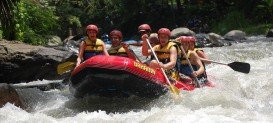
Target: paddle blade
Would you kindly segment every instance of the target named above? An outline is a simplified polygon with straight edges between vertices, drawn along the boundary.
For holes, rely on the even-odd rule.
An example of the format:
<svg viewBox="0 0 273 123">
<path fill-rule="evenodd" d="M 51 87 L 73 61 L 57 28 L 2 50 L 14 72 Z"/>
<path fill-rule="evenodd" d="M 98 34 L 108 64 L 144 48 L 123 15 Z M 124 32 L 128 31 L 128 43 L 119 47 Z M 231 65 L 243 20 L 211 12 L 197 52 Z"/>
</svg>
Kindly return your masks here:
<svg viewBox="0 0 273 123">
<path fill-rule="evenodd" d="M 66 63 L 59 64 L 57 67 L 57 73 L 61 75 L 61 74 L 65 73 L 73 68 L 75 63 L 73 62 L 64 62 Z"/>
<path fill-rule="evenodd" d="M 239 62 L 231 62 L 233 63 L 229 63 L 228 66 L 230 66 L 233 70 L 244 73 L 249 73 L 250 71 L 250 64 L 249 63 Z"/>
<path fill-rule="evenodd" d="M 180 91 L 178 88 L 172 85 L 170 85 L 170 88 L 171 92 L 177 95 L 179 95 Z"/>
</svg>

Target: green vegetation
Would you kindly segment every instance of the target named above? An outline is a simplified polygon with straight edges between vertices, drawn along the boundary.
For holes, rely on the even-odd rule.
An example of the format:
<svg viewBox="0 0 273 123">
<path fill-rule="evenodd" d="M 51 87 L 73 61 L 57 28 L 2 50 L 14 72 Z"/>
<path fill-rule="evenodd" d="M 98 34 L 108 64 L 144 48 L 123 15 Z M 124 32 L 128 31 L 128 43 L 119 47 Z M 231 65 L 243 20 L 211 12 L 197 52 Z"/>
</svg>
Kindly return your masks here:
<svg viewBox="0 0 273 123">
<path fill-rule="evenodd" d="M 0 31 L 0 39 L 2 39 L 2 35 L 3 31 L 1 29 Z"/>
<path fill-rule="evenodd" d="M 84 34 L 84 30 L 85 26 L 92 23 L 98 25 L 100 28 L 100 34 L 107 33 L 114 29 L 118 29 L 122 31 L 125 38 L 137 37 L 137 27 L 143 23 L 147 23 L 151 25 L 153 32 L 162 27 L 173 29 L 177 27 L 186 26 L 196 32 L 214 32 L 224 34 L 231 30 L 236 29 L 246 31 L 247 34 L 264 34 L 270 28 L 272 28 L 273 12 L 273 0 L 196 0 L 119 0 L 89 0 L 85 1 L 79 0 L 45 0 L 41 1 L 31 0 L 0 0 L 0 23 L 1 21 L 0 30 L 0 38 L 2 37 L 8 40 L 21 40 L 27 43 L 38 45 L 42 45 L 46 44 L 45 36 L 50 35 L 58 35 L 63 39 L 67 37 L 70 29 L 74 35 L 79 34 Z"/>
<path fill-rule="evenodd" d="M 272 28 L 273 28 L 273 23 L 269 24 L 261 22 L 262 23 L 256 23 L 250 20 L 246 19 L 246 18 L 243 13 L 242 13 L 238 11 L 232 11 L 234 12 L 230 12 L 224 19 L 219 22 L 214 22 L 213 26 L 212 31 L 213 32 L 223 35 L 227 33 L 228 31 L 233 30 L 240 30 L 244 31 L 249 35 L 255 35 L 266 34 L 269 29 Z"/>
<path fill-rule="evenodd" d="M 16 39 L 24 41 L 24 42 L 36 45 L 42 45 L 46 43 L 45 40 L 45 36 L 54 34 L 54 30 L 58 29 L 58 17 L 54 15 L 54 13 L 49 6 L 45 5 L 38 4 L 36 3 L 30 2 L 27 0 L 22 0 L 17 4 L 17 8 L 19 8 L 15 10 L 15 20 L 16 24 L 15 28 L 16 32 Z"/>
</svg>

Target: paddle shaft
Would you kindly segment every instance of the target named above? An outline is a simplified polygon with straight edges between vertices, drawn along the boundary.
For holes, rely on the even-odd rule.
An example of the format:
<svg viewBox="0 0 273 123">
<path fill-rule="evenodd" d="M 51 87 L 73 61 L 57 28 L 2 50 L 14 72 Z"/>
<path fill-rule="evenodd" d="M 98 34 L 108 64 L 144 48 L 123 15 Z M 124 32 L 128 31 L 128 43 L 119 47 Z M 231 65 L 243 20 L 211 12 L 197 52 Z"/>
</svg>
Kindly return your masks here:
<svg viewBox="0 0 273 123">
<path fill-rule="evenodd" d="M 174 93 L 176 91 L 173 89 L 171 84 L 163 68 L 161 66 L 160 68 L 167 82 L 171 88 Z M 151 45 L 148 39 L 146 40 L 148 45 L 151 50 L 151 51 L 154 56 L 154 57 L 159 65 L 159 63 L 160 63 Z"/>
<path fill-rule="evenodd" d="M 191 71 L 194 72 L 194 70 L 192 66 L 190 61 L 189 60 L 187 55 L 182 45 L 181 48 L 181 49 L 184 55 L 185 55 L 186 61 L 187 61 L 189 66 L 190 66 Z M 196 76 L 194 76 L 195 81 L 195 85 L 199 88 L 200 88 L 200 83 Z"/>
<path fill-rule="evenodd" d="M 202 58 L 201 59 L 200 57 L 201 61 L 206 61 L 218 64 L 225 65 L 229 65 L 224 63 L 223 63 L 210 60 Z"/>
</svg>

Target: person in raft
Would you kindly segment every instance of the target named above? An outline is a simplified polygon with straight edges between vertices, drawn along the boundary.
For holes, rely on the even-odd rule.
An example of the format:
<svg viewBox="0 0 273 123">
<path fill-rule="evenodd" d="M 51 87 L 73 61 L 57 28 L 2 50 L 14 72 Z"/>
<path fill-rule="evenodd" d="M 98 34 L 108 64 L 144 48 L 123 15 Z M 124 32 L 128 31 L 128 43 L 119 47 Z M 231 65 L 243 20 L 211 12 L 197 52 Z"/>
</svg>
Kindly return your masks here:
<svg viewBox="0 0 273 123">
<path fill-rule="evenodd" d="M 152 47 L 154 47 L 156 45 L 160 44 L 158 38 L 158 34 L 156 33 L 151 33 L 149 37 L 148 38 L 149 41 Z M 154 56 L 152 54 L 151 56 L 146 58 L 147 60 L 143 63 L 147 64 L 150 64 L 151 61 L 154 60 Z"/>
<path fill-rule="evenodd" d="M 180 54 L 181 54 L 178 46 L 176 43 L 170 41 L 170 37 L 171 33 L 169 29 L 165 28 L 162 28 L 158 30 L 158 38 L 160 43 L 152 48 L 155 52 L 157 57 L 158 58 L 160 63 L 158 64 L 156 60 L 153 59 L 148 65 L 153 68 L 161 68 L 165 69 L 166 73 L 169 77 L 173 79 L 178 80 L 179 77 L 178 70 L 177 62 Z M 145 33 L 142 37 L 143 44 L 142 47 L 142 53 L 145 57 L 146 56 L 152 55 L 152 51 L 150 50 L 148 45 L 147 43 L 148 35 L 146 34 Z"/>
<path fill-rule="evenodd" d="M 147 24 L 141 24 L 138 28 L 138 34 L 139 32 L 140 36 L 144 36 L 142 35 L 147 34 L 149 36 L 151 32 L 151 27 Z M 131 45 L 136 46 L 142 46 L 143 41 L 142 43 L 142 41 L 138 41 L 134 43 L 129 44 Z"/>
<path fill-rule="evenodd" d="M 186 54 L 183 54 L 183 52 L 181 52 L 181 60 L 179 72 L 180 74 L 180 79 L 185 82 L 192 82 L 191 80 L 195 80 L 192 78 L 196 77 L 199 80 L 200 84 L 206 84 L 207 80 L 207 76 L 205 74 L 205 70 L 203 65 L 199 57 L 195 51 L 190 50 L 190 45 L 191 41 L 189 37 L 185 36 L 182 36 L 177 39 L 181 42 L 181 50 L 182 48 L 184 49 Z M 188 62 L 186 58 L 186 56 L 187 56 L 194 70 L 195 71 L 192 71 Z M 184 76 L 186 75 L 187 77 Z M 190 78 L 190 81 L 189 80 Z"/>
<path fill-rule="evenodd" d="M 131 52 L 128 47 L 129 47 L 129 45 L 125 43 L 122 42 L 122 37 L 123 39 L 122 32 L 118 30 L 114 30 L 112 31 L 111 31 L 110 35 L 110 39 L 112 44 L 108 51 L 109 55 L 112 55 L 126 57 L 131 58 L 135 60 L 136 60 L 136 59 Z"/>
<path fill-rule="evenodd" d="M 210 60 L 209 62 L 208 60 L 209 60 L 208 56 L 207 56 L 202 48 L 195 48 L 196 38 L 193 36 L 188 36 L 189 39 L 188 39 L 190 43 L 189 44 L 189 49 L 192 51 L 196 52 L 198 56 L 199 56 L 204 66 L 206 64 L 211 64 Z M 207 60 L 204 60 L 205 59 Z"/>
<path fill-rule="evenodd" d="M 80 44 L 79 52 L 77 60 L 77 62 L 76 66 L 79 66 L 81 63 L 82 62 L 94 56 L 99 55 L 105 55 L 109 56 L 108 51 L 107 53 L 106 47 L 103 41 L 102 40 L 97 38 L 97 35 L 99 31 L 97 26 L 92 24 L 91 24 L 86 27 L 86 34 L 87 36 L 83 38 L 81 43 Z"/>
</svg>

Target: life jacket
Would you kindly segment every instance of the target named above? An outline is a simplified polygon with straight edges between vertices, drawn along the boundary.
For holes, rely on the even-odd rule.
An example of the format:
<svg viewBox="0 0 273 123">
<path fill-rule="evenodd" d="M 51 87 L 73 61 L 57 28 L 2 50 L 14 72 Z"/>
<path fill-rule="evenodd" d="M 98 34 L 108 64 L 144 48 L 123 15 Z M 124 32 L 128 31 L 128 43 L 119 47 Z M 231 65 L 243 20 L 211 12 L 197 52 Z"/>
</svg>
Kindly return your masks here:
<svg viewBox="0 0 273 123">
<path fill-rule="evenodd" d="M 162 62 L 164 64 L 168 63 L 169 61 L 170 63 L 170 50 L 172 46 L 176 47 L 177 51 L 178 51 L 177 56 L 178 54 L 177 62 L 174 68 L 169 70 L 167 70 L 165 71 L 168 76 L 176 80 L 179 80 L 179 71 L 178 73 L 179 67 L 179 61 L 180 57 L 179 57 L 181 53 L 179 49 L 179 48 L 176 43 L 172 42 L 169 41 L 168 44 L 163 47 L 159 44 L 153 47 L 155 47 L 155 52 L 160 62 Z"/>
<path fill-rule="evenodd" d="M 177 43 L 172 42 L 168 42 L 168 44 L 163 47 L 162 48 L 160 44 L 159 44 L 153 47 L 155 47 L 155 52 L 160 62 L 164 63 L 164 64 L 169 62 L 170 60 L 170 50 L 172 46 L 175 46 L 178 52 L 178 54 L 177 52 L 178 56 L 181 54 L 179 49 L 177 45 L 175 44 Z"/>
<path fill-rule="evenodd" d="M 96 41 L 95 42 L 90 40 L 89 38 L 86 38 L 83 40 L 85 44 L 85 47 L 83 55 L 83 59 L 86 60 L 94 56 L 103 54 L 103 41 L 100 39 L 96 39 Z"/>
<path fill-rule="evenodd" d="M 201 48 L 194 48 L 194 50 L 193 51 L 197 53 L 199 51 L 203 52 L 205 51 Z M 201 61 L 204 67 L 205 72 L 204 73 L 206 78 L 207 78 L 206 69 L 205 63 L 202 61 Z"/>
<path fill-rule="evenodd" d="M 202 48 L 194 48 L 194 50 L 193 51 L 197 53 L 199 51 L 205 52 L 204 51 Z"/>
<path fill-rule="evenodd" d="M 192 78 L 192 71 L 189 64 L 188 63 L 186 57 L 187 56 L 190 62 L 191 55 L 190 54 L 191 51 L 189 49 L 187 52 L 186 50 L 186 55 L 183 55 L 181 59 L 180 69 L 179 72 L 183 74 Z M 197 79 L 203 82 L 203 83 L 207 82 L 207 75 L 205 73 L 204 71 L 204 73 L 198 76 L 197 75 Z M 191 64 L 193 68 L 194 71 L 196 71 L 200 68 L 196 65 Z"/>
<path fill-rule="evenodd" d="M 113 55 L 117 56 L 128 57 L 128 56 L 124 48 L 120 45 L 121 46 L 113 47 L 111 46 L 108 51 L 109 55 Z"/>
</svg>

